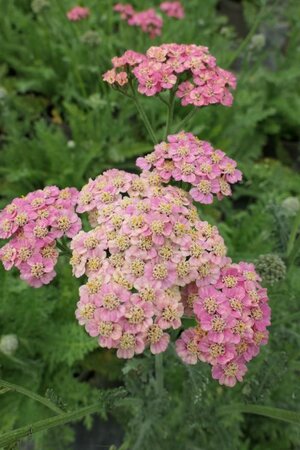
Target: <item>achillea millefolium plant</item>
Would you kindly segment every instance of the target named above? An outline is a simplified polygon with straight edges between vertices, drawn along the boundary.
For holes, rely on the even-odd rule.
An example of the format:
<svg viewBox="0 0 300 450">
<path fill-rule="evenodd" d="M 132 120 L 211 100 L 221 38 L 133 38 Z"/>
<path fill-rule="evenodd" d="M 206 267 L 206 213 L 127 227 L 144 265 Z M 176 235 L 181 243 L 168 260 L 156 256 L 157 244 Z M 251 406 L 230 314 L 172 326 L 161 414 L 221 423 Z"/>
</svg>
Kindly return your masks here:
<svg viewBox="0 0 300 450">
<path fill-rule="evenodd" d="M 199 360 L 212 365 L 212 376 L 227 386 L 234 386 L 237 380 L 241 381 L 247 369 L 245 364 L 258 354 L 260 346 L 268 341 L 267 327 L 270 323 L 270 312 L 266 290 L 260 284 L 261 280 L 253 265 L 245 262 L 233 264 L 217 228 L 200 219 L 192 200 L 205 204 L 212 203 L 215 196 L 220 199 L 231 194 L 231 185 L 241 180 L 242 174 L 236 167 L 236 162 L 206 142 L 189 133 L 182 131 L 174 135 L 168 134 L 172 124 L 175 96 L 180 97 L 183 105 L 192 104 L 197 107 L 220 103 L 230 107 L 233 98 L 228 88 L 235 87 L 235 76 L 219 67 L 205 46 L 166 44 L 159 47 L 151 47 L 145 55 L 127 51 L 122 57 L 113 59 L 114 69 L 104 75 L 104 79 L 135 101 L 152 138 L 156 143 L 156 136 L 138 100 L 138 92 L 150 96 L 158 95 L 164 90 L 169 90 L 168 119 L 166 130 L 167 141 L 157 144 L 153 153 L 138 159 L 137 163 L 144 171 L 139 175 L 113 169 L 89 181 L 79 193 L 75 188 L 59 189 L 54 185 L 16 199 L 2 211 L 0 219 L 1 238 L 12 238 L 1 250 L 1 258 L 7 270 L 15 266 L 20 270 L 20 277 L 34 287 L 50 283 L 55 276 L 55 267 L 59 254 L 70 247 L 72 251 L 71 263 L 74 277 L 86 277 L 80 289 L 80 297 L 75 315 L 91 336 L 98 337 L 100 347 L 116 348 L 118 357 L 127 359 L 142 353 L 148 346 L 153 354 L 159 355 L 167 349 L 170 341 L 169 329 L 181 330 L 183 316 L 193 317 L 195 325 L 183 331 L 175 341 L 176 351 L 185 363 L 196 364 Z M 81 231 L 81 221 L 78 214 L 88 213 L 91 231 Z M 181 187 L 168 184 L 172 181 L 188 185 L 188 192 Z M 67 238 L 72 239 L 68 247 Z"/>
</svg>

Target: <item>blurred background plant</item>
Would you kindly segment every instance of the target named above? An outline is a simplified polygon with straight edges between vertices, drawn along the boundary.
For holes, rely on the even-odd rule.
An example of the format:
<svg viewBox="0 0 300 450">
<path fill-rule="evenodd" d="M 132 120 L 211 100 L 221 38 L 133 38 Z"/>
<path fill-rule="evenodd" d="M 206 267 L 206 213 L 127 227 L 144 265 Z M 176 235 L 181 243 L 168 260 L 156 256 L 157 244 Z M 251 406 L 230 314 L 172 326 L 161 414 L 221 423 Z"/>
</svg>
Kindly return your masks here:
<svg viewBox="0 0 300 450">
<path fill-rule="evenodd" d="M 51 184 L 81 187 L 88 179 L 111 167 L 133 170 L 136 156 L 151 151 L 152 146 L 132 104 L 119 96 L 102 82 L 101 76 L 110 66 L 110 59 L 128 48 L 144 52 L 149 46 L 171 41 L 207 45 L 221 67 L 234 69 L 239 77 L 233 108 L 205 108 L 191 119 L 187 128 L 236 159 L 244 173 L 244 182 L 235 188 L 233 198 L 200 210 L 200 215 L 211 223 L 217 224 L 234 260 L 255 261 L 270 295 L 273 319 L 270 343 L 252 363 L 244 383 L 230 391 L 211 381 L 205 365 L 186 367 L 180 363 L 171 348 L 166 359 L 165 389 L 157 397 L 152 358 L 138 358 L 126 363 L 120 361 L 109 351 L 102 350 L 77 324 L 74 315 L 78 286 L 65 259 L 60 261 L 59 275 L 51 286 L 31 290 L 13 274 L 0 270 L 0 377 L 43 395 L 64 411 L 82 408 L 99 399 L 103 404 L 99 420 L 86 416 L 83 423 L 90 430 L 87 434 L 81 426 L 65 425 L 59 429 L 33 435 L 29 440 L 32 447 L 38 450 L 109 448 L 154 450 L 174 448 L 174 435 L 179 449 L 282 450 L 297 449 L 300 445 L 299 426 L 243 413 L 235 405 L 249 403 L 296 410 L 299 404 L 299 361 L 300 235 L 300 99 L 299 95 L 300 57 L 300 5 L 297 0 L 275 1 L 191 0 L 183 2 L 187 17 L 180 21 L 165 19 L 162 35 L 151 41 L 147 35 L 121 21 L 113 9 L 113 0 L 86 0 L 85 5 L 92 11 L 88 18 L 79 22 L 68 22 L 66 12 L 75 5 L 70 0 L 0 0 L 1 11 L 0 110 L 0 206 L 29 191 Z M 45 406 L 25 396 L 4 389 L 0 393 L 0 430 L 4 432 L 50 416 Z M 154 127 L 162 137 L 166 113 L 164 105 L 147 98 L 142 101 Z M 124 385 L 128 395 L 120 398 L 112 410 L 103 399 L 104 392 Z M 176 104 L 175 116 L 179 123 L 187 112 Z M 159 1 L 152 0 L 145 8 L 159 5 Z M 222 415 L 223 405 L 231 405 L 229 411 Z M 133 6 L 140 9 L 140 2 L 134 0 Z"/>
</svg>

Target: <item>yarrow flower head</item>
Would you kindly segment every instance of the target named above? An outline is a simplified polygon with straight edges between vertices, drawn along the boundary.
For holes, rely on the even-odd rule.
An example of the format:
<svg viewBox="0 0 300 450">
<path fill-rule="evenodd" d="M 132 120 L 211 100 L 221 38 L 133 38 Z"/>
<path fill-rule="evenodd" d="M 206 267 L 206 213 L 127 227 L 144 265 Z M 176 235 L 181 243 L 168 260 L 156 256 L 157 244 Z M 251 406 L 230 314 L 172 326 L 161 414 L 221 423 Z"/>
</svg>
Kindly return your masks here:
<svg viewBox="0 0 300 450">
<path fill-rule="evenodd" d="M 160 4 L 160 8 L 162 12 L 164 12 L 167 16 L 172 17 L 177 19 L 181 19 L 184 18 L 184 9 L 180 1 L 172 1 L 170 2 L 163 2 Z"/>
<path fill-rule="evenodd" d="M 67 18 L 71 21 L 78 21 L 82 20 L 86 18 L 90 15 L 90 11 L 89 8 L 78 6 L 76 6 L 67 12 Z"/>
<path fill-rule="evenodd" d="M 231 195 L 231 189 L 230 185 L 239 181 L 242 179 L 242 174 L 236 167 L 237 163 L 220 150 L 215 150 L 210 143 L 200 140 L 191 133 L 181 132 L 175 135 L 171 135 L 167 137 L 168 142 L 163 142 L 155 146 L 155 150 L 146 156 L 138 158 L 136 164 L 145 172 L 156 174 L 165 182 L 172 180 L 185 182 L 191 184 L 190 194 L 193 199 L 204 204 L 212 203 L 214 195 L 221 199 L 225 196 Z"/>
<path fill-rule="evenodd" d="M 114 6 L 114 10 L 120 14 L 122 20 L 125 20 L 131 26 L 135 26 L 140 28 L 145 33 L 149 34 L 152 39 L 161 34 L 161 30 L 163 25 L 163 21 L 161 17 L 157 14 L 153 8 L 138 12 L 135 10 L 131 4 L 119 4 L 119 3 Z"/>
<path fill-rule="evenodd" d="M 212 365 L 212 376 L 222 384 L 233 387 L 237 381 L 241 381 L 247 369 L 246 363 L 259 353 L 260 346 L 266 344 L 268 339 L 268 333 L 267 328 L 270 324 L 270 311 L 266 290 L 260 286 L 260 278 L 252 264 L 241 262 L 237 264 L 227 264 L 220 271 L 218 279 L 207 286 L 199 279 L 184 288 L 183 297 L 185 304 L 185 314 L 191 315 L 195 314 L 197 326 L 184 331 L 176 343 L 177 352 L 184 362 L 195 365 L 199 359 Z"/>
<path fill-rule="evenodd" d="M 156 174 L 144 173 L 140 176 L 112 169 L 88 183 L 80 192 L 77 211 L 81 213 L 87 212 L 93 229 L 87 233 L 82 231 L 73 238 L 71 245 L 73 252 L 71 262 L 75 276 L 87 275 L 88 282 L 80 288 L 80 295 L 76 315 L 79 321 L 92 336 L 98 335 L 100 346 L 117 349 L 117 356 L 128 358 L 148 347 L 153 354 L 165 351 L 170 339 L 167 329 L 177 329 L 181 326 L 184 307 L 180 292 L 184 286 L 197 280 L 201 275 L 201 286 L 219 278 L 221 268 L 231 260 L 226 256 L 226 247 L 216 228 L 200 220 L 188 194 L 179 188 L 170 186 L 164 187 L 161 183 L 161 178 Z"/>
<path fill-rule="evenodd" d="M 0 259 L 7 271 L 16 266 L 20 272 L 20 277 L 33 287 L 39 287 L 44 284 L 48 284 L 55 276 L 54 268 L 58 259 L 57 239 L 64 237 L 73 238 L 81 228 L 81 220 L 75 212 L 75 207 L 79 192 L 74 188 L 66 188 L 61 190 L 55 186 L 50 187 L 30 193 L 25 197 L 15 199 L 0 212 L 0 239 L 10 239 L 10 241 L 0 249 Z"/>
<path fill-rule="evenodd" d="M 209 54 L 207 47 L 182 44 L 164 44 L 156 47 L 150 47 L 145 54 L 136 53 L 131 51 L 126 51 L 121 57 L 112 59 L 113 68 L 103 75 L 103 80 L 117 87 L 126 88 L 129 79 L 136 80 L 138 93 L 148 96 L 154 96 L 166 90 L 175 89 L 175 96 L 181 99 L 182 106 L 192 105 L 200 107 L 219 103 L 226 106 L 231 106 L 233 99 L 230 90 L 236 88 L 236 80 L 233 74 L 217 66 L 215 58 Z M 120 83 L 118 77 L 120 73 L 126 74 L 126 82 L 122 76 L 122 83 Z"/>
</svg>

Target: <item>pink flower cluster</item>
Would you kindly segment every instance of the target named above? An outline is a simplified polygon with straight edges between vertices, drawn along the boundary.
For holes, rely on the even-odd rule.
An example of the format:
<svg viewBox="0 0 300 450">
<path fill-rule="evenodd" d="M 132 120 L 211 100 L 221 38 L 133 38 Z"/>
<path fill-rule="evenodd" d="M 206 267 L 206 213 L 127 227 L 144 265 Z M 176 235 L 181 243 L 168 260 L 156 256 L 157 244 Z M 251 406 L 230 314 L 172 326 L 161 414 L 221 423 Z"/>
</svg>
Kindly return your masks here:
<svg viewBox="0 0 300 450">
<path fill-rule="evenodd" d="M 167 16 L 172 17 L 178 19 L 183 19 L 184 17 L 184 9 L 182 5 L 179 1 L 174 1 L 170 2 L 163 2 L 160 4 L 160 8 L 162 12 L 164 12 Z"/>
<path fill-rule="evenodd" d="M 159 353 L 165 351 L 170 339 L 167 329 L 179 329 L 185 306 L 181 299 L 181 288 L 198 279 L 201 286 L 209 285 L 219 280 L 221 268 L 230 261 L 226 256 L 226 246 L 216 227 L 200 220 L 188 194 L 181 189 L 171 186 L 163 187 L 157 174 L 144 174 L 140 176 L 112 169 L 88 183 L 80 192 L 77 212 L 87 212 L 93 229 L 88 232 L 81 232 L 73 238 L 71 245 L 73 252 L 71 260 L 74 275 L 79 277 L 85 274 L 89 279 L 80 289 L 80 297 L 76 313 L 77 318 L 91 336 L 97 336 L 101 347 L 116 348 L 118 357 L 130 358 L 149 347 L 152 353 Z"/>
<path fill-rule="evenodd" d="M 84 19 L 90 15 L 90 11 L 89 8 L 77 6 L 76 6 L 67 12 L 67 18 L 71 21 L 79 21 Z"/>
<path fill-rule="evenodd" d="M 39 287 L 44 284 L 48 284 L 56 275 L 54 270 L 59 254 L 56 245 L 56 240 L 64 236 L 71 238 L 76 235 L 81 228 L 81 221 L 75 211 L 75 207 L 79 192 L 74 188 L 66 188 L 61 190 L 55 186 L 50 187 L 30 193 L 25 197 L 15 199 L 0 212 L 0 239 L 6 239 L 11 238 L 9 242 L 0 249 L 0 258 L 6 270 L 10 270 L 14 266 L 20 270 L 20 277 L 33 287 Z"/>
<path fill-rule="evenodd" d="M 147 96 L 154 96 L 166 90 L 175 89 L 176 96 L 181 99 L 182 106 L 192 105 L 200 107 L 212 104 L 232 105 L 233 98 L 229 88 L 236 88 L 236 80 L 233 74 L 217 66 L 215 58 L 209 54 L 207 47 L 182 44 L 161 44 L 163 45 L 150 47 L 145 54 L 127 51 L 120 57 L 112 58 L 113 68 L 102 76 L 105 81 L 116 86 L 126 87 L 129 77 L 138 81 L 138 92 Z M 118 77 L 121 72 L 123 75 L 121 84 Z"/>
<path fill-rule="evenodd" d="M 203 285 L 199 280 L 186 286 L 183 291 L 183 297 L 185 304 L 185 314 L 189 314 L 193 311 L 196 317 L 197 326 L 184 331 L 176 343 L 176 351 L 185 363 L 196 364 L 198 360 L 212 364 L 212 375 L 214 379 L 218 379 L 220 383 L 229 386 L 234 386 L 237 381 L 241 381 L 247 370 L 246 364 L 259 353 L 260 346 L 267 343 L 268 336 L 267 328 L 270 324 L 270 311 L 266 289 L 263 289 L 259 283 L 260 279 L 255 270 L 253 264 L 242 262 L 238 264 L 229 264 L 222 268 L 218 280 L 210 285 Z"/>
<path fill-rule="evenodd" d="M 210 143 L 200 140 L 191 133 L 181 132 L 175 135 L 171 135 L 167 137 L 168 142 L 163 142 L 155 146 L 155 151 L 144 157 L 139 157 L 136 162 L 137 166 L 144 171 L 151 171 L 159 175 L 163 182 L 168 182 L 172 179 L 176 181 L 181 181 L 189 183 L 192 187 L 189 192 L 193 199 L 201 203 L 208 204 L 213 202 L 214 194 L 219 200 L 226 196 L 232 195 L 230 185 L 239 181 L 242 179 L 242 173 L 236 167 L 237 163 L 220 150 L 214 150 Z"/>
<path fill-rule="evenodd" d="M 119 3 L 114 6 L 114 10 L 120 14 L 121 18 L 127 22 L 131 26 L 136 26 L 140 28 L 145 33 L 149 34 L 150 38 L 152 39 L 160 35 L 162 30 L 163 22 L 162 18 L 157 14 L 153 8 L 148 9 L 140 12 L 136 12 L 133 7 L 129 4 L 119 4 Z"/>
</svg>

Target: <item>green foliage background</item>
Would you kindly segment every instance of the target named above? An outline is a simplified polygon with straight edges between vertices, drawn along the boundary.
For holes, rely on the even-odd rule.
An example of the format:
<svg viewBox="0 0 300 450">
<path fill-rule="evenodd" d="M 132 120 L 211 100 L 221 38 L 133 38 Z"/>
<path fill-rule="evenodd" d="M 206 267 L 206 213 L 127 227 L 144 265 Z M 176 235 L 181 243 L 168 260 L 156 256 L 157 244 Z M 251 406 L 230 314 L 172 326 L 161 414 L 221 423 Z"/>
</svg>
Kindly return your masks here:
<svg viewBox="0 0 300 450">
<path fill-rule="evenodd" d="M 165 450 L 287 450 L 300 448 L 300 426 L 242 413 L 235 405 L 252 403 L 299 411 L 300 331 L 298 326 L 300 297 L 299 234 L 296 211 L 287 211 L 282 202 L 289 197 L 300 197 L 300 99 L 299 95 L 300 59 L 300 6 L 297 0 L 266 3 L 265 12 L 256 34 L 265 36 L 265 42 L 254 37 L 235 61 L 234 68 L 239 78 L 233 108 L 214 107 L 201 110 L 185 128 L 221 148 L 237 160 L 244 173 L 244 182 L 235 188 L 233 198 L 200 210 L 201 217 L 218 225 L 234 260 L 255 261 L 260 255 L 275 253 L 282 257 L 288 267 L 285 279 L 272 286 L 268 286 L 273 319 L 270 343 L 250 365 L 245 382 L 232 389 L 223 388 L 211 379 L 208 367 L 201 364 L 189 367 L 182 365 L 171 348 L 165 358 L 165 389 L 158 397 L 155 390 L 153 358 L 146 355 L 125 363 L 116 359 L 112 352 L 101 350 L 76 322 L 74 315 L 79 281 L 72 278 L 68 260 L 61 258 L 56 280 L 48 287 L 31 289 L 18 279 L 17 274 L 0 270 L 0 335 L 15 334 L 20 344 L 12 356 L 0 352 L 0 377 L 46 396 L 66 410 L 76 409 L 103 397 L 107 389 L 124 386 L 128 394 L 120 399 L 114 408 L 105 407 L 98 413 L 111 425 L 111 412 L 119 424 L 123 442 L 120 449 Z M 112 10 L 113 0 L 85 0 L 92 13 L 89 19 L 76 23 L 67 22 L 65 13 L 74 4 L 70 1 L 51 0 L 45 8 L 35 13 L 29 0 L 0 0 L 1 13 L 0 98 L 1 119 L 0 132 L 0 206 L 29 191 L 51 184 L 81 187 L 88 179 L 111 167 L 133 170 L 136 156 L 151 150 L 151 144 L 133 105 L 102 83 L 100 75 L 110 67 L 110 58 L 129 48 L 143 52 L 151 45 L 174 41 L 207 45 L 221 67 L 227 67 L 242 39 L 226 16 L 220 14 L 218 0 L 185 0 L 186 19 L 182 21 L 166 19 L 162 36 L 152 42 L 144 35 L 120 22 Z M 50 416 L 44 406 L 14 392 L 0 394 L 0 430 L 4 432 Z M 67 425 L 56 430 L 34 435 L 30 440 L 36 450 L 74 449 L 74 427 Z M 142 99 L 157 134 L 162 137 L 166 115 L 163 104 L 152 99 Z M 241 7 L 246 24 L 250 28 L 256 18 L 262 2 L 251 0 L 233 3 Z M 82 37 L 91 29 L 97 34 L 98 45 L 88 45 Z M 140 2 L 133 3 L 140 9 L 158 5 L 160 1 Z M 177 123 L 184 117 L 185 111 L 177 103 L 175 113 Z M 93 419 L 87 416 L 83 422 L 89 429 Z"/>
</svg>

